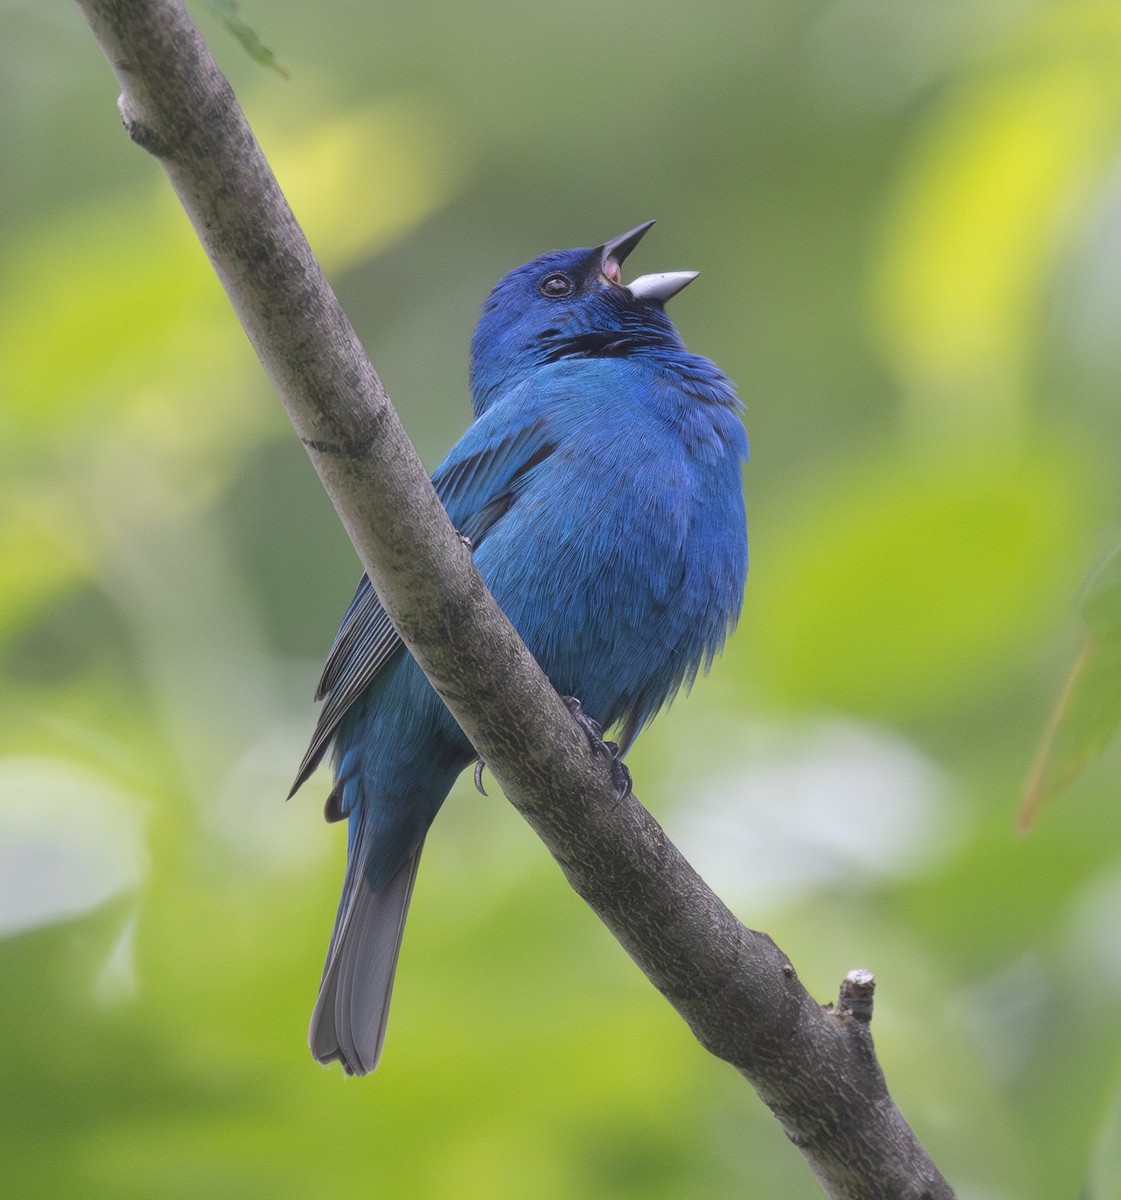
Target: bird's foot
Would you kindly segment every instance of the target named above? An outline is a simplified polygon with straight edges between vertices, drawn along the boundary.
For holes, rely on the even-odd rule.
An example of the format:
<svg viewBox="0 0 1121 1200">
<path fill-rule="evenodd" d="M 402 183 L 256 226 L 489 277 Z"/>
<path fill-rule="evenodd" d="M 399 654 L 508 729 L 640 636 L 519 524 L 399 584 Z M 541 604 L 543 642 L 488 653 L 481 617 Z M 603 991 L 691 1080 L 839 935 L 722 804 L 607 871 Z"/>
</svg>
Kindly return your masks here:
<svg viewBox="0 0 1121 1200">
<path fill-rule="evenodd" d="M 628 769 L 622 760 L 617 743 L 603 740 L 603 727 L 595 720 L 583 711 L 580 700 L 573 696 L 564 696 L 563 701 L 586 736 L 593 754 L 605 756 L 609 761 L 617 802 L 625 799 L 632 793 L 632 779 Z"/>
<path fill-rule="evenodd" d="M 477 758 L 474 773 L 474 783 L 477 790 L 481 795 L 486 796 L 488 795 L 483 785 L 483 777 L 484 763 L 482 759 Z"/>
</svg>

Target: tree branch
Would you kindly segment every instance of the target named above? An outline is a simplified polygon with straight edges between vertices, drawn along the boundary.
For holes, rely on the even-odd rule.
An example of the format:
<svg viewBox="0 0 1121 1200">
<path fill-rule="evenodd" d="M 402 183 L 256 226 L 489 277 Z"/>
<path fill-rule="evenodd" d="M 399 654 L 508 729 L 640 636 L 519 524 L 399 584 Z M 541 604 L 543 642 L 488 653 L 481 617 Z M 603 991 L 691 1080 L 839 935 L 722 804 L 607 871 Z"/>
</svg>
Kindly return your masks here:
<svg viewBox="0 0 1121 1200">
<path fill-rule="evenodd" d="M 513 803 L 538 833 L 570 881 L 710 1051 L 735 1066 L 753 1085 L 808 1161 L 827 1194 L 837 1200 L 953 1200 L 951 1190 L 889 1097 L 870 1039 L 871 976 L 851 973 L 837 1007 L 822 1008 L 805 992 L 788 960 L 766 935 L 746 929 L 702 881 L 636 799 L 617 802 L 606 761 L 590 753 L 586 738 L 494 602 L 449 522 L 372 366 L 303 237 L 227 83 L 178 0 L 77 0 L 122 87 L 120 108 L 128 134 L 162 164 L 280 397 L 385 607 L 410 649 Z"/>
</svg>

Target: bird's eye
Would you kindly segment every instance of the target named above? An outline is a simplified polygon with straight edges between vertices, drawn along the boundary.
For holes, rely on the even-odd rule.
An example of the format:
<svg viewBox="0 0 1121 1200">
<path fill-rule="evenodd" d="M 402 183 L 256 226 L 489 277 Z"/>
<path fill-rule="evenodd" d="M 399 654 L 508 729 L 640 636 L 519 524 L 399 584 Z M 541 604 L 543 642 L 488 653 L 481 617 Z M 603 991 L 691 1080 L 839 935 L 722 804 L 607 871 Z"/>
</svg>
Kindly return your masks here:
<svg viewBox="0 0 1121 1200">
<path fill-rule="evenodd" d="M 555 272 L 546 276 L 539 286 L 540 293 L 548 298 L 563 298 L 572 294 L 574 287 L 572 280 L 562 272 Z"/>
</svg>

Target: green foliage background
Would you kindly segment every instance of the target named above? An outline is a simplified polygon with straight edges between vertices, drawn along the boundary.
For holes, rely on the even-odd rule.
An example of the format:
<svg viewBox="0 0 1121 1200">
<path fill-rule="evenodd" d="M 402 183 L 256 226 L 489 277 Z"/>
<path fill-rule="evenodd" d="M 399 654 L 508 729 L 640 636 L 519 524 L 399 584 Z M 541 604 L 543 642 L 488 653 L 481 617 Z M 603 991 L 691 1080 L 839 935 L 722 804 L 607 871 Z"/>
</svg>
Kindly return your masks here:
<svg viewBox="0 0 1121 1200">
<path fill-rule="evenodd" d="M 195 11 L 419 446 L 433 466 L 468 421 L 465 352 L 480 300 L 499 273 L 548 247 L 594 243 L 656 215 L 633 271 L 703 269 L 673 312 L 689 344 L 724 365 L 745 395 L 754 456 L 747 473 L 753 560 L 743 624 L 722 662 L 635 749 L 636 789 L 747 922 L 770 931 L 822 1001 L 854 965 L 877 972 L 876 1042 L 894 1093 L 964 1200 L 1121 1197 L 1121 905 L 1116 748 L 1098 759 L 1026 839 L 1013 831 L 1021 786 L 1082 634 L 1077 589 L 1121 528 L 1121 5 L 1083 0 L 701 0 L 696 4 L 245 3 L 239 10 L 289 75 L 258 66 L 203 4 Z M 343 836 L 319 818 L 326 779 L 281 802 L 313 718 L 310 690 L 359 568 L 157 167 L 120 133 L 109 69 L 71 6 L 12 0 L 0 7 L 0 955 L 0 1195 L 15 1197 L 603 1198 L 816 1197 L 816 1184 L 769 1114 L 729 1069 L 708 1058 L 569 889 L 504 801 L 457 788 L 429 841 L 403 955 L 386 1058 L 374 1079 L 352 1082 L 312 1064 L 303 1041 L 341 875 Z"/>
</svg>

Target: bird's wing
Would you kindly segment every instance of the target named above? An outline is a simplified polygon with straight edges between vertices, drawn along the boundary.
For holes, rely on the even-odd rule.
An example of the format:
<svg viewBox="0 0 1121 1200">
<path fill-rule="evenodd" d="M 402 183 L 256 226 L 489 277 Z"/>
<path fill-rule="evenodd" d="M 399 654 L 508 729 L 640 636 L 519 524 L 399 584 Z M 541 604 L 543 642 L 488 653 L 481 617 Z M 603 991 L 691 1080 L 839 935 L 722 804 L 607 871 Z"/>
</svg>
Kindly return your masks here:
<svg viewBox="0 0 1121 1200">
<path fill-rule="evenodd" d="M 557 448 L 547 416 L 539 415 L 495 439 L 469 436 L 484 423 L 477 422 L 433 475 L 433 483 L 455 527 L 477 549 L 493 526 L 508 510 L 535 471 Z"/>
<path fill-rule="evenodd" d="M 325 700 L 309 745 L 299 766 L 289 797 L 294 794 L 318 766 L 339 724 L 346 712 L 400 646 L 400 639 L 389 618 L 380 604 L 367 576 L 363 575 L 352 603 L 337 635 L 316 689 L 316 698 Z"/>
<path fill-rule="evenodd" d="M 484 418 L 475 423 L 433 475 L 433 483 L 455 527 L 477 548 L 492 527 L 507 511 L 536 468 L 555 450 L 555 443 L 550 436 L 547 417 L 539 415 L 498 436 L 498 422 Z M 290 795 L 294 794 L 320 763 L 344 715 L 400 647 L 401 641 L 367 577 L 363 575 L 331 648 L 315 693 L 317 699 L 325 701 L 309 746 L 301 762 Z"/>
</svg>

